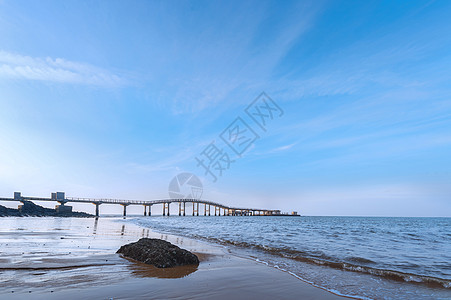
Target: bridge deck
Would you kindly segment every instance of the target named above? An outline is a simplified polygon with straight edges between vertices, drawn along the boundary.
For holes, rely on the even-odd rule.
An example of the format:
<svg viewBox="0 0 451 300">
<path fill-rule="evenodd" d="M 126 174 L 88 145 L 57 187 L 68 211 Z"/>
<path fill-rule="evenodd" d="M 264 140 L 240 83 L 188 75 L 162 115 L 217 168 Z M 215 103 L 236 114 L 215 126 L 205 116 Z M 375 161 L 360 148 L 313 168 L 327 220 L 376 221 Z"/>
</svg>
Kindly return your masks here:
<svg viewBox="0 0 451 300">
<path fill-rule="evenodd" d="M 268 212 L 270 213 L 279 212 L 278 210 L 232 207 L 215 202 L 206 200 L 198 199 L 168 199 L 146 200 L 129 200 L 119 199 L 97 198 L 87 198 L 69 197 L 57 198 L 52 196 L 51 198 L 33 197 L 29 197 L 23 196 L 19 193 L 13 198 L 0 198 L 0 201 L 51 201 L 58 202 L 62 204 L 70 202 L 86 203 L 90 203 L 98 205 L 103 204 L 119 204 L 124 206 L 133 205 L 137 205 L 150 206 L 158 204 L 181 203 L 190 203 L 203 204 L 220 208 L 231 211 L 248 212 Z"/>
</svg>

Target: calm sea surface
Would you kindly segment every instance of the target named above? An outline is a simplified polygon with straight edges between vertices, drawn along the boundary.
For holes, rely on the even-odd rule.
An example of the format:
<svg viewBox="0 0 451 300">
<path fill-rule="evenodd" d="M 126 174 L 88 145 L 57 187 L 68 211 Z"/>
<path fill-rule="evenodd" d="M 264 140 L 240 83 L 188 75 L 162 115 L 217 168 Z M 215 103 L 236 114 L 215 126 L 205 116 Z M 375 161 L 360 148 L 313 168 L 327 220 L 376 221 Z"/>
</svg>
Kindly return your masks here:
<svg viewBox="0 0 451 300">
<path fill-rule="evenodd" d="M 372 299 L 451 299 L 451 218 L 394 218 L 372 217 L 180 217 L 154 217 L 129 218 L 125 220 L 154 230 L 206 240 L 222 244 L 235 254 L 249 257 L 271 266 L 285 270 L 302 279 L 340 294 Z"/>
</svg>

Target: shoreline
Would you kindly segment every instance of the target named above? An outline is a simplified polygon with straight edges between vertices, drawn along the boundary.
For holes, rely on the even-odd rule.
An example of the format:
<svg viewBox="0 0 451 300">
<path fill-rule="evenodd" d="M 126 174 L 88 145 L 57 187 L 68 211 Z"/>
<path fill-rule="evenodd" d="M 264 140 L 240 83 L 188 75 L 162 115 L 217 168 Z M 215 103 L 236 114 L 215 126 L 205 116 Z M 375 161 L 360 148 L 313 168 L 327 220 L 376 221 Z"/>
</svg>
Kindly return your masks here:
<svg viewBox="0 0 451 300">
<path fill-rule="evenodd" d="M 88 299 L 92 298 L 135 299 L 179 298 L 200 299 L 252 298 L 267 299 L 296 299 L 300 298 L 317 299 L 349 299 L 308 283 L 285 271 L 270 267 L 256 261 L 238 256 L 226 251 L 224 247 L 172 234 L 161 234 L 128 222 L 118 222 L 116 218 L 106 218 L 99 220 L 70 218 L 68 223 L 56 218 L 37 218 L 27 225 L 24 217 L 20 220 L 12 220 L 20 233 L 27 233 L 27 226 L 35 229 L 34 223 L 41 221 L 51 230 L 44 232 L 35 232 L 31 229 L 25 237 L 17 238 L 13 229 L 10 234 L 2 232 L 2 244 L 9 239 L 15 240 L 16 245 L 12 245 L 12 250 L 31 243 L 28 238 L 37 238 L 43 245 L 34 245 L 38 251 L 31 249 L 29 253 L 16 253 L 10 251 L 8 259 L 3 247 L 0 265 L 0 273 L 8 279 L 0 285 L 0 298 L 17 299 L 29 298 L 38 299 Z M 116 254 L 117 246 L 137 240 L 141 237 L 161 238 L 195 253 L 200 259 L 200 266 L 169 269 L 160 269 L 125 259 Z M 33 269 L 23 270 L 13 268 L 26 266 Z M 60 269 L 47 269 L 51 264 Z M 60 244 L 59 250 L 52 244 Z M 84 250 L 76 252 L 82 246 Z M 85 233 L 77 232 L 84 229 Z M 94 227 L 88 226 L 94 222 Z M 103 265 L 98 264 L 103 259 Z"/>
<path fill-rule="evenodd" d="M 267 262 L 259 260 L 259 259 L 250 255 L 240 254 L 236 252 L 231 252 L 229 247 L 233 247 L 242 250 L 239 246 L 232 244 L 226 244 L 218 242 L 203 238 L 195 238 L 187 236 L 179 235 L 169 232 L 154 230 L 152 228 L 152 233 L 157 234 L 165 235 L 167 237 L 172 237 L 171 243 L 173 243 L 180 247 L 182 246 L 178 244 L 173 240 L 184 239 L 194 241 L 195 243 L 204 244 L 209 247 L 221 249 L 221 251 L 227 251 L 227 254 L 236 258 L 242 259 L 252 263 L 258 264 L 270 269 L 278 272 L 282 272 L 291 276 L 303 283 L 307 284 L 313 287 L 329 293 L 342 299 L 368 299 L 364 297 L 346 295 L 342 294 L 338 292 L 332 291 L 324 287 L 318 285 L 303 278 L 288 270 L 286 270 L 277 266 L 270 266 Z M 200 261 L 202 262 L 202 260 L 199 256 L 209 255 L 213 256 L 217 254 L 199 253 L 194 251 L 192 252 L 198 256 Z M 145 229 L 150 229 L 133 223 L 131 223 L 135 226 Z M 111 216 L 110 218 L 114 218 L 122 222 L 120 217 L 115 217 Z"/>
</svg>

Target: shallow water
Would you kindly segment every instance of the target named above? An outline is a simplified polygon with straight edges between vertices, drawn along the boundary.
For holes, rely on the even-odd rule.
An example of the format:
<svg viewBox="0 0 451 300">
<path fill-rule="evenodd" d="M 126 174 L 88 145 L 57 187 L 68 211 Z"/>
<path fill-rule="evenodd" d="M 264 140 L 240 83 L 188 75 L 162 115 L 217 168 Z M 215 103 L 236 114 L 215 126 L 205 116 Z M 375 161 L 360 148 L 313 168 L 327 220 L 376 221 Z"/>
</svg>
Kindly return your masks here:
<svg viewBox="0 0 451 300">
<path fill-rule="evenodd" d="M 158 231 L 198 238 L 220 243 L 227 246 L 235 252 L 287 271 L 309 282 L 341 294 L 373 299 L 451 299 L 451 218 L 404 218 L 360 217 L 223 217 L 150 217 L 130 218 L 126 221 Z"/>
</svg>

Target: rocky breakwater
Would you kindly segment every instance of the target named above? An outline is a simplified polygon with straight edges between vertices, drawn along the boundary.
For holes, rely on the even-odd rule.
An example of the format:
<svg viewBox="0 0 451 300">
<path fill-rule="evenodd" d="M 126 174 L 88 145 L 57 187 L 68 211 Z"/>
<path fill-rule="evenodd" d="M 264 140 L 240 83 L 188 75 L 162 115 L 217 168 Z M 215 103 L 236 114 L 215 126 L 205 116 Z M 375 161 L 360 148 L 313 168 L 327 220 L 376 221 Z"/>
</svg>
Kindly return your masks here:
<svg viewBox="0 0 451 300">
<path fill-rule="evenodd" d="M 151 265 L 153 265 L 158 268 L 167 268 L 186 265 L 198 265 L 199 261 L 198 257 L 192 253 L 168 242 L 160 239 L 141 238 L 139 241 L 122 246 L 117 252 L 126 257 Z"/>
<path fill-rule="evenodd" d="M 23 201 L 20 209 L 16 209 L 8 208 L 4 206 L 0 206 L 0 217 L 10 216 L 23 217 L 29 216 L 36 217 L 93 217 L 93 215 L 87 213 L 81 212 L 59 212 L 54 209 L 51 209 L 40 206 L 30 201 Z"/>
</svg>

